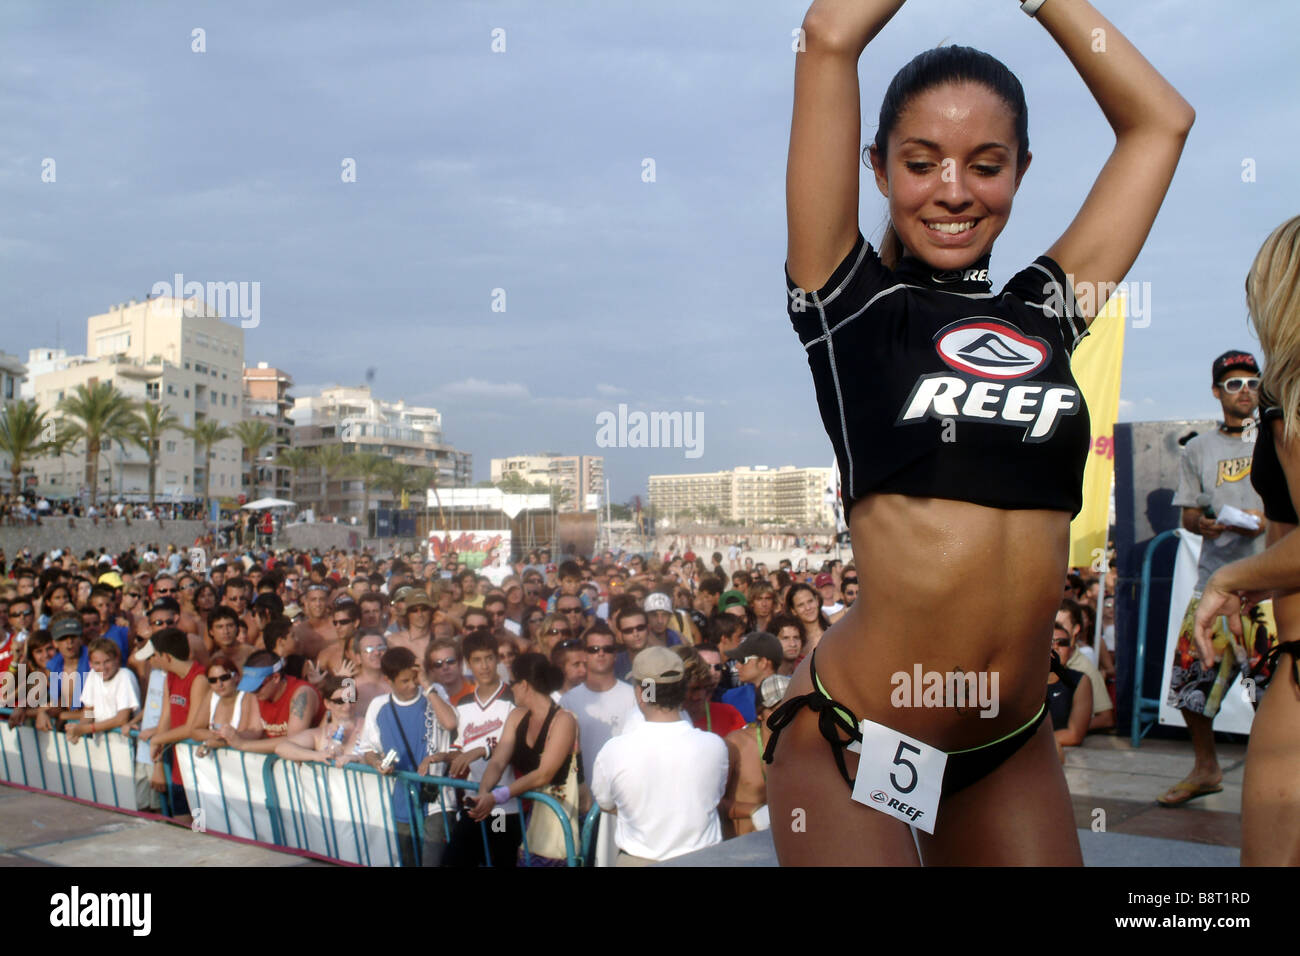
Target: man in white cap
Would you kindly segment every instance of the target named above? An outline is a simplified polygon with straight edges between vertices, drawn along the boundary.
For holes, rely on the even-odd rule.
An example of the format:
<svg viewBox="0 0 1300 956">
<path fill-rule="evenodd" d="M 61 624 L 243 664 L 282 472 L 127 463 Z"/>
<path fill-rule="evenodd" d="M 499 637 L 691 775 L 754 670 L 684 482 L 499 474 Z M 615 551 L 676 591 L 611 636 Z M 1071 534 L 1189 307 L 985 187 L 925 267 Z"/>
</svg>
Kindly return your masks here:
<svg viewBox="0 0 1300 956">
<path fill-rule="evenodd" d="M 648 647 L 636 656 L 631 670 L 637 705 L 645 719 L 627 726 L 621 735 L 608 740 L 595 759 L 591 784 L 593 797 L 605 812 L 617 814 L 615 841 L 620 851 L 615 866 L 646 866 L 720 843 L 722 834 L 717 808 L 725 792 L 728 768 L 727 747 L 719 736 L 690 726 L 680 714 L 688 688 L 683 660 L 665 647 Z"/>
<path fill-rule="evenodd" d="M 679 632 L 668 627 L 673 614 L 673 600 L 668 594 L 661 592 L 652 592 L 646 598 L 642 607 L 646 613 L 649 630 L 648 645 L 664 647 L 682 644 L 683 640 Z"/>
</svg>

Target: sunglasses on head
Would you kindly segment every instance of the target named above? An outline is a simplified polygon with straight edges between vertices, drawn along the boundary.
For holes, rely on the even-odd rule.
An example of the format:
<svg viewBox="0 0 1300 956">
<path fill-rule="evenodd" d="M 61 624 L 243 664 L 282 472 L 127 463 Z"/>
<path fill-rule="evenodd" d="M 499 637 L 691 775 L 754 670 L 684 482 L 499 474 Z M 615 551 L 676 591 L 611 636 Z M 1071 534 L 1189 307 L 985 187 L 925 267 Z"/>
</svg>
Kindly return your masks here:
<svg viewBox="0 0 1300 956">
<path fill-rule="evenodd" d="M 1261 381 L 1259 377 L 1235 377 L 1224 380 L 1219 386 L 1230 394 L 1234 394 L 1240 391 L 1243 386 L 1253 391 L 1258 391 Z"/>
</svg>

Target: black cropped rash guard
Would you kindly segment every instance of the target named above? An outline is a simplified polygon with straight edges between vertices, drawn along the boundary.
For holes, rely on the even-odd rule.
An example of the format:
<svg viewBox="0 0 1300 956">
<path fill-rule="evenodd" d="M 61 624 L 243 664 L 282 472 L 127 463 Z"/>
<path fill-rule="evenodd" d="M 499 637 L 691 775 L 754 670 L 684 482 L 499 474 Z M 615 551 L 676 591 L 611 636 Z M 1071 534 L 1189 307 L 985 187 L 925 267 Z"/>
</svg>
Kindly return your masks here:
<svg viewBox="0 0 1300 956">
<path fill-rule="evenodd" d="M 820 291 L 802 292 L 786 273 L 788 313 L 808 356 L 822 421 L 838 459 L 846 510 L 869 493 L 882 492 L 960 500 L 1002 509 L 1050 509 L 1077 514 L 1082 505 L 1082 477 L 1090 443 L 1089 413 L 1069 367 L 1072 351 L 1087 332 L 1065 273 L 1045 255 L 1009 280 L 1001 293 L 992 293 L 987 256 L 961 271 L 937 271 L 918 259 L 905 257 L 894 271 L 886 268 L 860 231 L 855 246 Z"/>
<path fill-rule="evenodd" d="M 1283 418 L 1283 410 L 1274 404 L 1261 409 L 1260 421 L 1258 426 L 1250 476 L 1251 484 L 1262 499 L 1266 520 L 1300 525 L 1290 494 L 1288 483 L 1277 454 L 1273 433 L 1272 422 Z"/>
</svg>

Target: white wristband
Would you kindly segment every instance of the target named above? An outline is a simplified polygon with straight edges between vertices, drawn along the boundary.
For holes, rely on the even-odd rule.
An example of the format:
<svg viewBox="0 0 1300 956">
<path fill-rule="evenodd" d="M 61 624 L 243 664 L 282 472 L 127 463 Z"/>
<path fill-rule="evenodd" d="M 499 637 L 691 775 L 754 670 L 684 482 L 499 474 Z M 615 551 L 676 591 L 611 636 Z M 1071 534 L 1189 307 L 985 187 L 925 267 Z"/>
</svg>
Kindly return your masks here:
<svg viewBox="0 0 1300 956">
<path fill-rule="evenodd" d="M 1047 0 L 1025 0 L 1021 4 L 1021 8 L 1028 16 L 1035 17 L 1038 11 Z"/>
</svg>

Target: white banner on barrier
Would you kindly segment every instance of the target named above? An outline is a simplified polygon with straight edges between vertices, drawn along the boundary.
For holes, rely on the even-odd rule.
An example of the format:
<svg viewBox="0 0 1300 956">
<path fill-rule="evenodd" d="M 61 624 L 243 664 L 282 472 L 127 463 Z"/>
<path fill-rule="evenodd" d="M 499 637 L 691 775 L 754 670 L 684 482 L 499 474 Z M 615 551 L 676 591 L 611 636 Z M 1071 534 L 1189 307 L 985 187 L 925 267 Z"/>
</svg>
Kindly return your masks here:
<svg viewBox="0 0 1300 956">
<path fill-rule="evenodd" d="M 133 740 L 118 733 L 104 733 L 70 742 L 65 734 L 39 733 L 29 726 L 12 728 L 0 721 L 0 761 L 4 781 L 51 791 L 126 810 L 137 810 Z"/>
<path fill-rule="evenodd" d="M 392 780 L 322 764 L 275 760 L 271 767 L 272 783 L 279 802 L 278 818 L 283 845 L 362 865 L 389 866 L 397 864 L 398 852 L 394 840 L 391 804 Z M 273 843 L 272 821 L 264 775 L 268 756 L 222 748 L 205 757 L 196 756 L 196 746 L 181 742 L 175 749 L 191 810 L 202 810 L 203 829 Z"/>
<path fill-rule="evenodd" d="M 1172 578 L 1170 604 L 1166 630 L 1166 644 L 1159 702 L 1159 723 L 1165 725 L 1186 727 L 1181 712 L 1168 702 L 1175 653 L 1182 621 L 1187 605 L 1195 591 L 1202 538 L 1183 529 L 1177 529 L 1178 549 Z M 1240 675 L 1234 675 L 1233 682 L 1224 693 L 1220 709 L 1213 722 L 1216 731 L 1249 735 L 1255 710 L 1240 687 Z"/>
<path fill-rule="evenodd" d="M 275 760 L 269 770 L 282 845 L 365 866 L 394 866 L 400 863 L 392 807 L 395 779 L 322 764 Z M 116 732 L 70 742 L 65 734 L 38 732 L 28 725 L 13 729 L 0 720 L 0 780 L 75 797 L 126 810 L 137 810 L 134 741 Z M 223 748 L 200 758 L 197 745 L 182 741 L 173 748 L 190 807 L 196 818 L 196 828 L 272 844 L 276 841 L 265 773 L 268 756 Z M 443 826 L 438 815 L 426 819 L 429 826 Z M 615 832 L 612 818 L 601 834 Z"/>
</svg>

